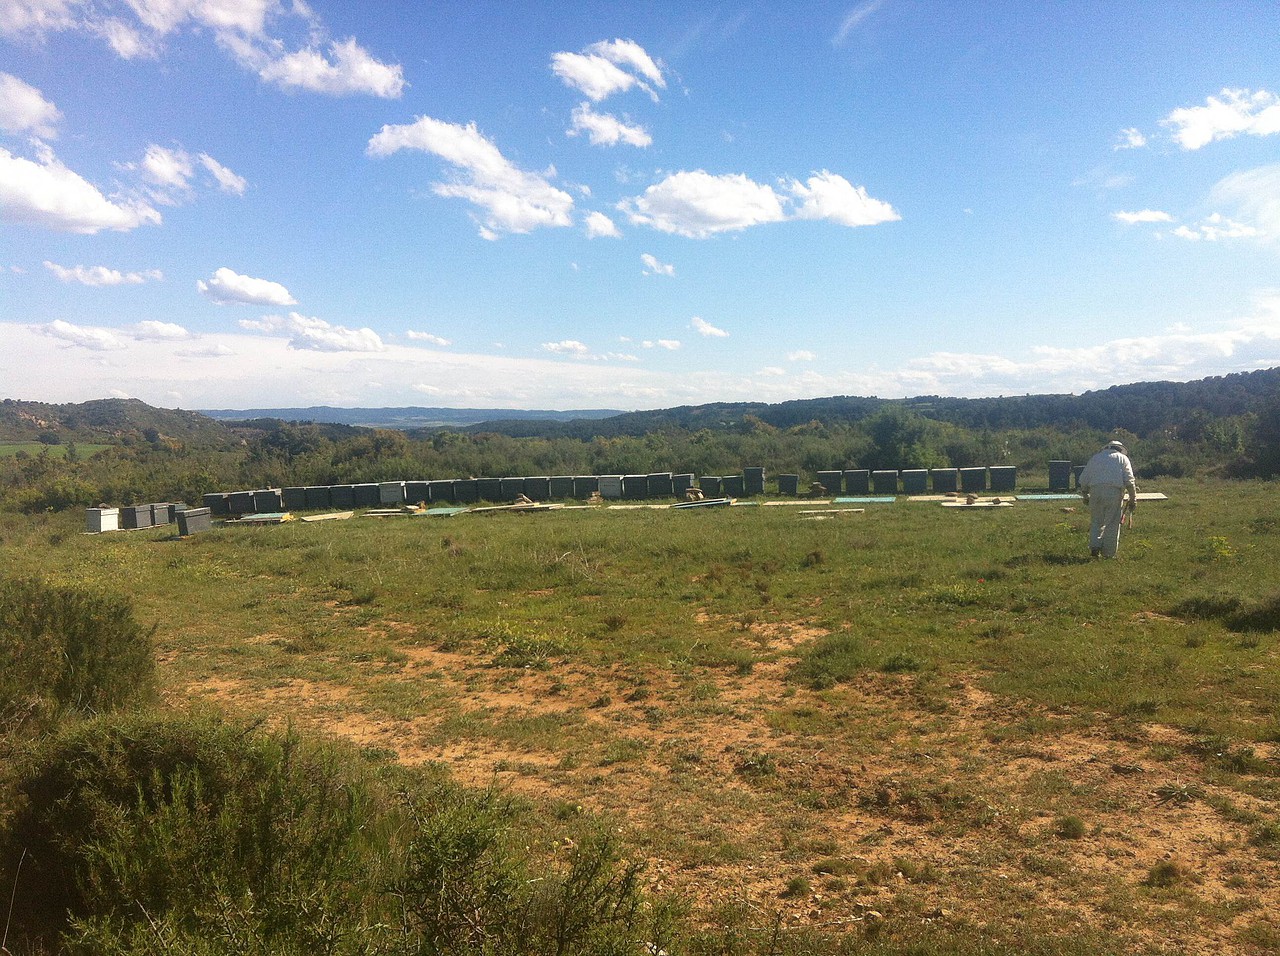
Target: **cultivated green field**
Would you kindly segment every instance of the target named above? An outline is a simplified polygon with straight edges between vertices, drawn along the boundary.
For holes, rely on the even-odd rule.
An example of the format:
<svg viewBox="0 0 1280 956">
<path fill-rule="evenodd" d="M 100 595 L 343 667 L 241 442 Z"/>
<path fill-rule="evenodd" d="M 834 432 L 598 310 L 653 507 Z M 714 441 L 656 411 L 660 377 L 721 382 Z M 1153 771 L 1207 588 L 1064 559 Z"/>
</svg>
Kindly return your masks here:
<svg viewBox="0 0 1280 956">
<path fill-rule="evenodd" d="M 0 442 L 0 457 L 11 457 L 23 452 L 33 457 L 46 450 L 52 458 L 65 458 L 70 446 L 61 444 L 57 445 L 49 445 L 39 442 Z M 81 457 L 87 457 L 112 446 L 104 444 L 83 444 L 74 446 Z"/>
<path fill-rule="evenodd" d="M 0 561 L 8 573 L 128 594 L 144 623 L 155 623 L 162 698 L 176 708 L 200 701 L 352 740 L 374 759 L 444 767 L 461 783 L 499 786 L 558 819 L 595 811 L 614 819 L 652 884 L 689 900 L 695 922 L 721 928 L 724 952 L 857 951 L 1108 953 L 1265 953 L 1280 947 L 1280 675 L 1280 517 L 1275 484 L 1164 480 L 1168 501 L 1143 503 L 1114 563 L 1087 558 L 1087 511 L 1071 502 L 1021 502 L 1012 508 L 959 511 L 907 500 L 814 520 L 798 506 L 669 511 L 604 509 L 224 527 L 180 541 L 161 529 L 84 537 L 81 514 L 0 518 Z"/>
</svg>

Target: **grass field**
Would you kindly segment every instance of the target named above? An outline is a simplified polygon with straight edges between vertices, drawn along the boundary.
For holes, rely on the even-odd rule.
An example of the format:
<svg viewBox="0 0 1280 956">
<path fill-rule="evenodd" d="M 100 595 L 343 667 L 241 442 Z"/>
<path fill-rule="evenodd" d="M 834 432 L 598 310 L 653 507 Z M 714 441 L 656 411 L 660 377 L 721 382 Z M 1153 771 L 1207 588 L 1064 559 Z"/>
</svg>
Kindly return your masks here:
<svg viewBox="0 0 1280 956">
<path fill-rule="evenodd" d="M 83 537 L 81 514 L 0 518 L 0 559 L 8 571 L 128 593 L 156 636 L 163 696 L 176 707 L 202 701 L 351 739 L 391 761 L 445 765 L 460 782 L 499 785 L 561 819 L 596 810 L 613 816 L 655 883 L 690 897 L 700 920 L 867 941 L 986 940 L 1031 952 L 1265 953 L 1280 949 L 1280 675 L 1278 665 L 1280 512 L 1274 484 L 1164 481 L 1168 501 L 1144 503 L 1115 563 L 1088 559 L 1086 511 L 1067 502 L 1021 502 L 1013 508 L 959 511 L 908 501 L 813 522 L 796 507 L 519 513 L 230 527 L 178 541 L 163 529 Z"/>
<path fill-rule="evenodd" d="M 39 442 L 0 442 L 0 457 L 11 457 L 21 453 L 25 453 L 34 457 L 46 449 L 52 458 L 65 458 L 68 449 L 68 445 L 49 445 Z M 112 446 L 104 444 L 79 444 L 75 446 L 80 457 L 87 457 Z"/>
</svg>

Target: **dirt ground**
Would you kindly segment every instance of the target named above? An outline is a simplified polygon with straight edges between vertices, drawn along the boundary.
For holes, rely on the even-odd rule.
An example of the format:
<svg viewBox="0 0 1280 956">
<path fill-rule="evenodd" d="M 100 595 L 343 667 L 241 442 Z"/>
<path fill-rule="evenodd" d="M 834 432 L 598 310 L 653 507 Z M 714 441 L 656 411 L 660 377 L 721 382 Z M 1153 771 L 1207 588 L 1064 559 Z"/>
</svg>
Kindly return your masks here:
<svg viewBox="0 0 1280 956">
<path fill-rule="evenodd" d="M 961 931 L 994 931 L 1024 919 L 1066 934 L 1083 925 L 1115 937 L 1121 951 L 1144 944 L 1190 954 L 1261 953 L 1280 936 L 1280 862 L 1250 837 L 1260 820 L 1277 821 L 1277 809 L 1243 773 L 1217 773 L 1198 742 L 1171 727 L 1118 721 L 1104 715 L 1054 712 L 995 697 L 980 688 L 980 675 L 949 679 L 869 672 L 851 683 L 816 692 L 786 679 L 796 653 L 822 633 L 802 626 L 755 626 L 744 637 L 769 658 L 746 673 L 674 668 L 602 670 L 567 662 L 514 670 L 477 656 L 417 645 L 412 630 L 387 629 L 404 659 L 369 665 L 368 681 L 422 682 L 449 705 L 398 718 L 366 706 L 359 691 L 339 684 L 291 681 L 267 689 L 229 680 L 190 686 L 186 696 L 215 698 L 238 709 L 263 710 L 391 753 L 404 764 L 445 763 L 459 782 L 500 787 L 544 802 L 611 814 L 645 855 L 654 885 L 687 894 L 709 909 L 735 904 L 767 923 L 780 911 L 785 926 L 865 927 L 878 921 L 942 921 Z M 554 744 L 510 730 L 542 720 L 563 721 L 568 731 Z M 442 735 L 442 721 L 462 715 L 507 731 Z M 1275 762 L 1275 749 L 1258 746 L 1255 757 Z"/>
</svg>

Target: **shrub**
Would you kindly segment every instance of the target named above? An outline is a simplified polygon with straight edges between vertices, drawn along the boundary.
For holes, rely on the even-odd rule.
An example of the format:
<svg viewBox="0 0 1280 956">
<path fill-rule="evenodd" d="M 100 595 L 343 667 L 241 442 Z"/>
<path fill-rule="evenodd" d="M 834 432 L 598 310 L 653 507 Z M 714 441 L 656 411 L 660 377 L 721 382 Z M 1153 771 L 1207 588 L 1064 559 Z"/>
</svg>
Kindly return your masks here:
<svg viewBox="0 0 1280 956">
<path fill-rule="evenodd" d="M 362 923 L 362 888 L 379 869 L 369 843 L 378 836 L 368 783 L 355 763 L 332 748 L 303 744 L 294 734 L 274 734 L 212 717 L 165 718 L 150 713 L 98 719 L 71 726 L 33 747 L 14 783 L 16 811 L 5 835 L 0 871 L 6 887 L 16 886 L 12 940 L 23 936 L 35 950 L 52 949 L 61 933 L 74 950 L 89 952 L 142 952 L 154 920 L 176 941 L 203 939 L 210 951 L 356 953 Z"/>
<path fill-rule="evenodd" d="M 815 689 L 828 689 L 837 683 L 849 680 L 867 667 L 867 656 L 861 640 L 854 634 L 845 631 L 826 635 L 813 644 L 791 671 L 791 677 L 800 681 Z"/>
<path fill-rule="evenodd" d="M 47 584 L 36 580 L 0 580 L 0 732 L 45 729 L 63 715 L 102 713 L 148 699 L 153 692 L 154 665 L 151 642 L 155 627 L 145 628 L 137 621 L 128 598 Z"/>
</svg>

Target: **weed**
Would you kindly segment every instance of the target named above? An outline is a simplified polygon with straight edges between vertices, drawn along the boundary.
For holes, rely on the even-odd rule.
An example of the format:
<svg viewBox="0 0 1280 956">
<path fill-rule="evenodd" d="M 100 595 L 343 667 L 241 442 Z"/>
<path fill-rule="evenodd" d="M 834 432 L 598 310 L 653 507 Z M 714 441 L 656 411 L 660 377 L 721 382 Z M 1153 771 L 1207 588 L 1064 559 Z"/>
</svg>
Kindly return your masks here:
<svg viewBox="0 0 1280 956">
<path fill-rule="evenodd" d="M 826 635 L 813 644 L 791 671 L 791 676 L 816 689 L 827 689 L 838 683 L 849 680 L 867 667 L 868 661 L 863 642 L 859 637 L 846 630 Z"/>
<path fill-rule="evenodd" d="M 907 652 L 899 652 L 889 656 L 879 670 L 888 673 L 916 672 L 922 669 L 923 665 L 921 661 L 913 655 Z"/>
<path fill-rule="evenodd" d="M 1067 815 L 1056 818 L 1054 826 L 1054 832 L 1059 838 L 1074 840 L 1082 838 L 1086 832 L 1086 827 L 1082 819 L 1073 815 Z"/>
<path fill-rule="evenodd" d="M 1172 804 L 1181 806 L 1203 798 L 1203 790 L 1194 784 L 1178 781 L 1173 783 L 1166 783 L 1156 787 L 1153 791 L 1157 804 L 1162 806 Z"/>
<path fill-rule="evenodd" d="M 785 899 L 793 899 L 807 897 L 811 892 L 811 885 L 808 879 L 802 876 L 795 876 L 788 880 L 785 887 L 779 895 Z"/>
<path fill-rule="evenodd" d="M 1142 883 L 1147 886 L 1155 888 L 1167 888 L 1187 881 L 1191 875 L 1185 865 L 1173 859 L 1160 861 L 1150 867 Z"/>
</svg>

